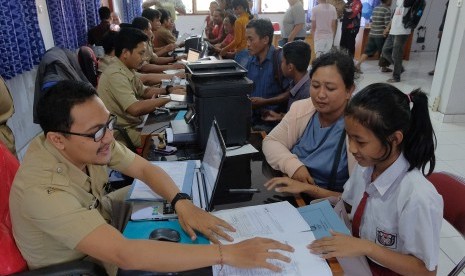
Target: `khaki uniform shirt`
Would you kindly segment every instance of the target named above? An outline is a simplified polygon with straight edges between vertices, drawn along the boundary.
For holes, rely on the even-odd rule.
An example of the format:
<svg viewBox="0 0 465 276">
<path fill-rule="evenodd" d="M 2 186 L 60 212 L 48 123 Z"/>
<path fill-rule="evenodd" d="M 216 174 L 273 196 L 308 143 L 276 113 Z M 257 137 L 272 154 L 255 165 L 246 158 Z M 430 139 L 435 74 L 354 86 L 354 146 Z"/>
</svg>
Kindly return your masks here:
<svg viewBox="0 0 465 276">
<path fill-rule="evenodd" d="M 154 43 L 154 47 L 160 48 L 158 47 L 163 47 L 169 44 L 176 43 L 176 39 L 173 35 L 171 31 L 163 27 L 160 27 L 157 31 L 155 35 Z"/>
<path fill-rule="evenodd" d="M 140 135 L 140 131 L 135 128 L 143 122 L 143 117 L 135 117 L 126 112 L 127 108 L 134 103 L 138 102 L 142 97 L 144 93 L 144 86 L 133 70 L 129 69 L 118 59 L 107 67 L 101 76 L 97 90 L 100 97 L 108 110 L 113 114 L 117 116 L 117 125 L 125 128 L 134 145 L 137 147 L 141 147 Z M 115 132 L 115 139 L 124 143 L 118 132 Z"/>
<path fill-rule="evenodd" d="M 149 39 L 149 42 L 145 44 L 146 46 L 146 50 L 144 56 L 144 65 L 147 64 L 154 63 L 156 58 L 159 57 L 154 52 L 153 47 L 153 43 L 151 39 Z"/>
<path fill-rule="evenodd" d="M 4 81 L 0 76 L 0 141 L 4 143 L 11 152 L 16 155 L 15 143 L 14 136 L 10 128 L 6 125 L 7 121 L 14 113 L 14 109 L 13 100 L 9 90 Z"/>
<path fill-rule="evenodd" d="M 101 73 L 103 73 L 110 64 L 114 62 L 114 61 L 118 59 L 116 56 L 112 56 L 106 55 L 105 56 L 99 59 L 98 64 L 98 71 Z"/>
<path fill-rule="evenodd" d="M 107 165 L 87 165 L 89 176 L 71 163 L 52 145 L 41 134 L 32 141 L 24 159 L 17 173 L 10 192 L 10 210 L 13 227 L 13 232 L 17 245 L 28 264 L 29 268 L 33 269 L 54 264 L 84 258 L 84 254 L 74 249 L 80 241 L 99 226 L 110 221 L 110 214 L 102 208 L 101 199 L 105 195 L 104 186 L 108 181 Z M 111 147 L 112 155 L 109 166 L 119 171 L 129 166 L 134 159 L 135 155 L 116 141 Z"/>
</svg>

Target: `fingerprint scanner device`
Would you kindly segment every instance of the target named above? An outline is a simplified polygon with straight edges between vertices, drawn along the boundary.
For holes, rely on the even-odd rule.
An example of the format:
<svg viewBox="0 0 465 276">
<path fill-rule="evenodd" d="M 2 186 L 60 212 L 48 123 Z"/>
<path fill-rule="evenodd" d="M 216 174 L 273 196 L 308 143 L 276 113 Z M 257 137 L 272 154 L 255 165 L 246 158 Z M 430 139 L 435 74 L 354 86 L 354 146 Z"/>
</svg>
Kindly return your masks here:
<svg viewBox="0 0 465 276">
<path fill-rule="evenodd" d="M 197 135 L 193 126 L 192 122 L 196 115 L 195 111 L 192 107 L 187 110 L 188 111 L 184 114 L 183 119 L 176 119 L 170 121 L 170 128 L 166 128 L 166 139 L 168 143 L 177 144 L 192 144 L 197 142 Z"/>
</svg>

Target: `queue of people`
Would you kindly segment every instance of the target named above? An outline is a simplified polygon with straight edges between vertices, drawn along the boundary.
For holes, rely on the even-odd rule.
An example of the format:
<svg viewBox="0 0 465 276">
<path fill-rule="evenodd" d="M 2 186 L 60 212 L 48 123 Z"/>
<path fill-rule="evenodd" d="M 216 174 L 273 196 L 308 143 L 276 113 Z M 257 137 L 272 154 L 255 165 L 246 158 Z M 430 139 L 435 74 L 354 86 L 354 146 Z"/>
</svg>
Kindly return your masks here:
<svg viewBox="0 0 465 276">
<path fill-rule="evenodd" d="M 354 95 L 355 88 L 354 77 L 365 57 L 381 49 L 383 56 L 394 65 L 393 82 L 399 81 L 403 62 L 397 58 L 402 52 L 393 45 L 401 44 L 406 35 L 395 16 L 388 25 L 386 8 L 391 0 L 384 0 L 376 13 L 376 28 L 370 36 L 370 47 L 358 63 L 354 64 L 352 43 L 359 28 L 360 0 L 349 0 L 345 7 L 342 44 L 348 51 L 328 49 L 334 38 L 336 10 L 324 1 L 314 8 L 315 14 L 327 15 L 312 22 L 312 32 L 319 33 L 318 54 L 309 71 L 311 47 L 303 40 L 301 16 L 292 16 L 294 8 L 300 10 L 300 1 L 289 0 L 289 11 L 282 49 L 272 46 L 274 27 L 269 19 L 252 19 L 249 3 L 245 0 L 233 0 L 230 7 L 236 15 L 226 12 L 225 1 L 212 2 L 207 36 L 220 56 L 232 58 L 244 65 L 254 86 L 251 96 L 254 128 L 268 132 L 262 146 L 266 161 L 283 175 L 267 181 L 264 186 L 279 193 L 306 194 L 313 199 L 341 197 L 352 220 L 352 236 L 331 231 L 332 236 L 316 240 L 308 245 L 309 251 L 324 258 L 366 256 L 373 275 L 433 275 L 437 269 L 439 252 L 439 237 L 443 208 L 442 198 L 425 177 L 433 172 L 435 163 L 435 138 L 428 111 L 428 98 L 419 88 L 406 94 L 389 84 L 375 83 L 367 86 Z M 137 128 L 144 116 L 170 101 L 158 95 L 186 92 L 182 88 L 169 86 L 165 88 L 144 86 L 159 83 L 164 76 L 158 74 L 166 68 L 185 68 L 172 56 L 161 56 L 174 50 L 173 21 L 170 12 L 161 8 L 157 10 L 146 10 L 130 24 L 122 25 L 118 32 L 107 30 L 99 42 L 105 49 L 97 90 L 83 82 L 64 80 L 49 88 L 39 102 L 37 113 L 43 133 L 33 140 L 17 174 L 10 193 L 10 209 L 15 240 L 30 269 L 87 257 L 102 261 L 111 274 L 117 268 L 163 272 L 183 271 L 214 265 L 230 265 L 243 268 L 263 267 L 279 273 L 280 267 L 269 260 L 291 262 L 285 253 L 294 251 L 290 246 L 270 239 L 256 238 L 229 245 L 221 245 L 219 237 L 232 242 L 229 232 L 236 230 L 228 223 L 196 207 L 184 196 L 165 172 L 128 149 L 116 126 L 123 127 L 134 146 L 141 147 L 140 132 Z M 112 168 L 147 183 L 150 188 L 171 203 L 183 229 L 194 241 L 200 232 L 212 241 L 212 245 L 187 245 L 147 240 L 127 240 L 121 233 L 130 210 L 124 202 L 127 187 L 111 193 L 104 192 L 108 179 L 107 168 Z M 387 41 L 382 48 L 380 32 L 385 25 L 390 29 Z M 396 14 L 403 9 L 403 0 L 397 0 Z"/>
</svg>

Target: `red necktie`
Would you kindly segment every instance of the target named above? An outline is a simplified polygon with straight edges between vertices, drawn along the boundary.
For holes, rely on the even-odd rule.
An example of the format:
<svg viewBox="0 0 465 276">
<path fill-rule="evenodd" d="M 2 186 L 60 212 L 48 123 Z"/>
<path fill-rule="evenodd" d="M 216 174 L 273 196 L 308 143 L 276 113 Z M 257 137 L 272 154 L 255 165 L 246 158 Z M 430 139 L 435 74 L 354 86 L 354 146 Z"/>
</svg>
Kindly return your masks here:
<svg viewBox="0 0 465 276">
<path fill-rule="evenodd" d="M 367 192 L 364 192 L 364 194 L 358 206 L 353 218 L 352 223 L 352 235 L 355 237 L 360 238 L 359 231 L 361 221 L 365 208 L 368 196 L 369 196 Z"/>
</svg>

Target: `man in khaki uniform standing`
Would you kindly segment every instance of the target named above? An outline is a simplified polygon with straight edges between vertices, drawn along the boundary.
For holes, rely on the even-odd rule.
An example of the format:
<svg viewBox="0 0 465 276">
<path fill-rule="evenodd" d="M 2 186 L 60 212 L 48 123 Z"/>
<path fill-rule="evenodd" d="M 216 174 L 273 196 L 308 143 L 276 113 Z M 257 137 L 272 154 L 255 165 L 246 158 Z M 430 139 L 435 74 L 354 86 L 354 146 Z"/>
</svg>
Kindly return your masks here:
<svg viewBox="0 0 465 276">
<path fill-rule="evenodd" d="M 126 269 L 164 272 L 171 271 L 181 271 L 219 264 L 227 264 L 242 267 L 264 267 L 275 270 L 280 268 L 266 262 L 267 258 L 291 261 L 273 249 L 292 251 L 291 247 L 269 239 L 255 239 L 231 245 L 187 245 L 149 240 L 127 240 L 120 232 L 124 224 L 123 214 L 129 214 L 123 199 L 129 189 L 125 188 L 106 194 L 105 186 L 108 181 L 107 168 L 111 167 L 129 176 L 142 180 L 155 192 L 170 201 L 178 216 L 181 226 L 192 239 L 196 239 L 195 229 L 217 244 L 220 236 L 228 240 L 233 240 L 225 231 L 235 231 L 228 223 L 194 206 L 188 195 L 181 193 L 170 177 L 161 169 L 138 156 L 113 139 L 114 116 L 105 107 L 92 86 L 81 82 L 67 80 L 56 83 L 40 100 L 37 113 L 40 125 L 44 132 L 33 140 L 17 173 L 10 192 L 10 211 L 15 241 L 30 269 L 38 268 L 83 258 L 89 256 L 102 262 Z"/>
<path fill-rule="evenodd" d="M 135 75 L 135 71 L 142 64 L 146 49 L 146 45 L 148 38 L 142 31 L 131 28 L 122 28 L 115 38 L 115 55 L 119 58 L 109 65 L 100 77 L 98 88 L 98 93 L 108 110 L 118 118 L 118 125 L 125 129 L 132 142 L 135 147 L 141 147 L 140 131 L 137 127 L 143 122 L 144 116 L 152 112 L 158 107 L 162 106 L 167 103 L 170 99 L 162 98 L 155 98 L 158 94 L 156 88 L 146 87 L 142 84 L 141 80 Z M 125 143 L 121 135 L 116 133 L 115 138 L 120 142 Z M 169 94 L 173 89 L 173 87 L 168 86 L 165 93 Z"/>
<path fill-rule="evenodd" d="M 14 109 L 13 100 L 9 90 L 4 81 L 0 76 L 0 141 L 4 143 L 12 154 L 16 156 L 15 139 L 13 134 L 11 130 L 7 125 L 7 120 L 14 114 Z"/>
</svg>

